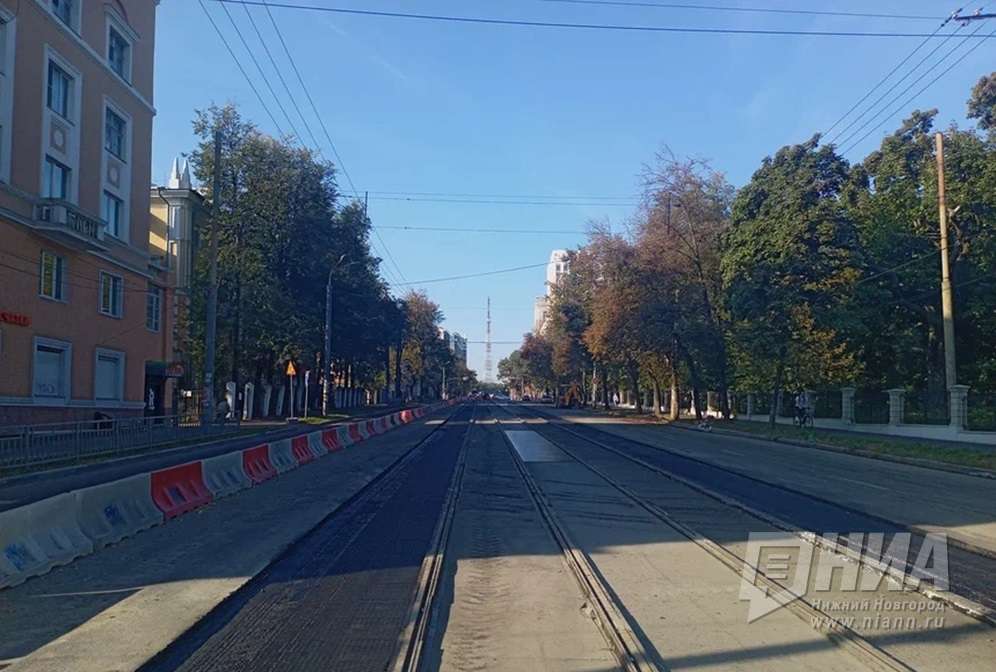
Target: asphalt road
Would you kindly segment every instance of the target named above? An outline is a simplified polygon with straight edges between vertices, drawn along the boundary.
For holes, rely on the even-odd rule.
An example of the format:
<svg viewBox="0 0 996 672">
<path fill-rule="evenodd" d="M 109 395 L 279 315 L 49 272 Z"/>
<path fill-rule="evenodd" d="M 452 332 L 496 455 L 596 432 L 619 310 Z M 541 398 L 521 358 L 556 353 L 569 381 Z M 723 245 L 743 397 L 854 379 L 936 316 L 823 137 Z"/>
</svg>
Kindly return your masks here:
<svg viewBox="0 0 996 672">
<path fill-rule="evenodd" d="M 341 671 L 383 671 L 391 661 L 407 617 L 422 561 L 432 538 L 474 410 L 470 405 L 458 409 L 447 425 L 418 448 L 406 464 L 307 535 L 239 595 L 172 646 L 168 653 L 144 671 L 220 672 L 248 670 Z"/>
</svg>

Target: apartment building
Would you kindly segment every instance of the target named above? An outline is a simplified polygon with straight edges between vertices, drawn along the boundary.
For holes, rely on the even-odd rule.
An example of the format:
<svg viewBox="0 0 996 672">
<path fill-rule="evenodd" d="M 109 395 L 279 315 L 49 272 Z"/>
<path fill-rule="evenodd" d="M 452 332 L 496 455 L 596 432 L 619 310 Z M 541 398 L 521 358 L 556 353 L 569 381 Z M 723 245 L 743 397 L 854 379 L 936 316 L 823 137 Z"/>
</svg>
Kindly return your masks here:
<svg viewBox="0 0 996 672">
<path fill-rule="evenodd" d="M 155 22 L 156 0 L 0 0 L 0 424 L 34 423 L 163 412 L 165 399 L 161 384 L 147 381 L 146 370 L 164 364 L 170 354 L 163 317 L 166 307 L 165 266 L 149 256 L 150 170 Z"/>
</svg>

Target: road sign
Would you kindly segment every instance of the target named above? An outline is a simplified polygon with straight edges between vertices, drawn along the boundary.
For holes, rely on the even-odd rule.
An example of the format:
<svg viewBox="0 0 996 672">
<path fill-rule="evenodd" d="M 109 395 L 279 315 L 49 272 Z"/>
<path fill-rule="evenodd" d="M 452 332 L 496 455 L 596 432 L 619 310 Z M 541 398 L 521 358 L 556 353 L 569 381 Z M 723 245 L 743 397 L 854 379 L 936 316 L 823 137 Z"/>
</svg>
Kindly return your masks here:
<svg viewBox="0 0 996 672">
<path fill-rule="evenodd" d="M 292 377 L 297 375 L 296 369 L 292 361 L 288 361 L 286 372 L 286 376 L 287 375 Z"/>
</svg>

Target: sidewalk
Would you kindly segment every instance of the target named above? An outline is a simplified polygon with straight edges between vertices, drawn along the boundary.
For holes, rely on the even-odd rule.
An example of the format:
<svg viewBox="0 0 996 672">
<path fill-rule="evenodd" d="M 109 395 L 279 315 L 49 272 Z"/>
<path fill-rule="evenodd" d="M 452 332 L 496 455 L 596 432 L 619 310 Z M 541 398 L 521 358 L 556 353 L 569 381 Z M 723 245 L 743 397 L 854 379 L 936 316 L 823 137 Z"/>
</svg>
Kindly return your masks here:
<svg viewBox="0 0 996 672">
<path fill-rule="evenodd" d="M 273 425 L 272 421 L 257 421 L 262 431 L 249 435 L 230 436 L 220 439 L 81 465 L 36 472 L 0 479 L 0 511 L 14 508 L 58 494 L 172 466 L 194 460 L 211 457 L 316 430 L 319 425 L 307 423 Z M 398 407 L 370 406 L 351 410 L 351 414 L 330 425 L 348 423 L 353 419 L 385 414 Z"/>
</svg>

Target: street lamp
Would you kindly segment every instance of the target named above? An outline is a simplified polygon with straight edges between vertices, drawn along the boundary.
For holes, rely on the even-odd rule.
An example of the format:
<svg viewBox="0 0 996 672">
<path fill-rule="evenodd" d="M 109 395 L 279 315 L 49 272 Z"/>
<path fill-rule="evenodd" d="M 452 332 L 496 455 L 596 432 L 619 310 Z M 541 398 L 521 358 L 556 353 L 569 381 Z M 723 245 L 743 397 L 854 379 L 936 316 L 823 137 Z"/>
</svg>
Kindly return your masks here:
<svg viewBox="0 0 996 672">
<path fill-rule="evenodd" d="M 329 270 L 326 289 L 326 302 L 324 336 L 323 371 L 322 404 L 322 416 L 327 417 L 329 412 L 330 386 L 332 371 L 331 359 L 332 329 L 333 273 L 341 266 L 347 255 L 343 254 Z"/>
</svg>

